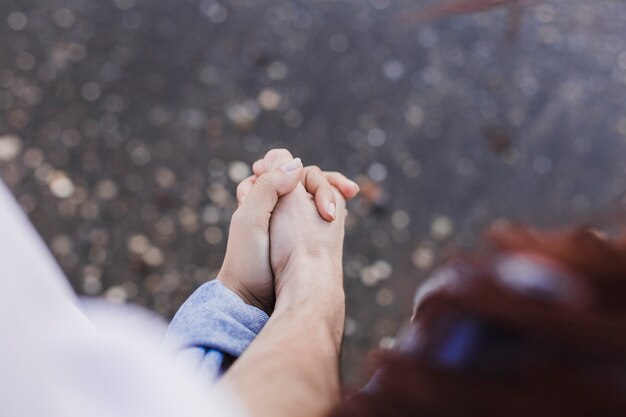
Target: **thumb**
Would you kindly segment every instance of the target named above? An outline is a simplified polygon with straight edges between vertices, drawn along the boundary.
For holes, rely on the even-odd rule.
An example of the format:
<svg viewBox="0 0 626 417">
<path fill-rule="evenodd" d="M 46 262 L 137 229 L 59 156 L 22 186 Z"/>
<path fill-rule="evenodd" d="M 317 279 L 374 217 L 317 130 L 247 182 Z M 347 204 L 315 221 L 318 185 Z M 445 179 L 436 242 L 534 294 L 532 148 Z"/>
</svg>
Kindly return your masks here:
<svg viewBox="0 0 626 417">
<path fill-rule="evenodd" d="M 256 181 L 251 190 L 238 210 L 241 211 L 241 215 L 246 218 L 246 223 L 262 225 L 265 227 L 269 226 L 269 219 L 280 197 L 293 191 L 299 183 L 303 168 L 300 158 L 296 158 L 283 166 L 260 176 Z"/>
</svg>

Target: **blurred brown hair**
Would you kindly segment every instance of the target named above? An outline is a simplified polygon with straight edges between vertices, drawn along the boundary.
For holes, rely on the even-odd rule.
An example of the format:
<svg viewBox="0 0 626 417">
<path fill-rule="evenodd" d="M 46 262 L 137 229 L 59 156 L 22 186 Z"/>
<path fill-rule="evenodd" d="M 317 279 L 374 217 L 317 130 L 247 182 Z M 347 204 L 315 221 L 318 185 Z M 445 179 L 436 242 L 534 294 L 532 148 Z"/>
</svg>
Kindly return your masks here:
<svg viewBox="0 0 626 417">
<path fill-rule="evenodd" d="M 437 337 L 437 326 L 443 319 L 474 318 L 501 333 L 514 335 L 509 342 L 523 347 L 518 361 L 500 357 L 502 371 L 485 373 L 478 368 L 445 368 L 434 363 L 424 354 L 398 349 L 376 353 L 373 357 L 376 369 L 366 389 L 352 395 L 333 413 L 332 417 L 481 416 L 626 416 L 626 238 L 607 239 L 586 229 L 554 233 L 543 233 L 520 228 L 511 228 L 490 235 L 488 240 L 494 244 L 488 255 L 477 256 L 469 260 L 475 269 L 471 282 L 460 291 L 450 291 L 443 287 L 429 295 L 420 303 L 415 315 L 410 337 L 429 340 Z M 587 292 L 588 297 L 575 303 L 557 303 L 507 289 L 491 280 L 485 266 L 493 259 L 506 254 L 517 254 L 544 259 L 555 265 Z M 488 339 L 484 351 L 485 356 L 491 350 Z M 529 340 L 541 340 L 540 344 L 525 343 Z M 531 362 L 523 360 L 528 356 L 534 358 Z"/>
</svg>

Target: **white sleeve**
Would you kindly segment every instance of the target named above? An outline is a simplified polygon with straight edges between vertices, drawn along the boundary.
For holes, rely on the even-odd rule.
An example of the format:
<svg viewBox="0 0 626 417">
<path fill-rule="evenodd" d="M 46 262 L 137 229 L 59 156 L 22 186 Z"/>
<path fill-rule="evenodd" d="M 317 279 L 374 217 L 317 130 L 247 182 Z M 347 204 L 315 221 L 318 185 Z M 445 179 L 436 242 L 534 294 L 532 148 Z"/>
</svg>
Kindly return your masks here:
<svg viewBox="0 0 626 417">
<path fill-rule="evenodd" d="M 131 308 L 111 310 L 97 306 L 91 309 L 98 319 L 93 323 L 79 308 L 80 303 L 46 247 L 0 180 L 0 335 L 0 416 L 119 417 L 202 416 L 239 417 L 245 415 L 231 394 L 192 375 L 187 368 L 166 355 L 154 337 L 155 321 L 146 319 L 147 313 Z"/>
</svg>

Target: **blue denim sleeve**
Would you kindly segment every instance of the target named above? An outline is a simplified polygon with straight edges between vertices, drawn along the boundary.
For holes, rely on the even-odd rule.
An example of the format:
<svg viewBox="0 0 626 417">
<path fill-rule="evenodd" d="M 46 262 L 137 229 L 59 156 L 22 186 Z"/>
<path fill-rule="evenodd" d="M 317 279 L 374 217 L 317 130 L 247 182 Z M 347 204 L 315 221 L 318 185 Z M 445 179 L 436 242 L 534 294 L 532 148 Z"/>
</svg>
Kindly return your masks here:
<svg viewBox="0 0 626 417">
<path fill-rule="evenodd" d="M 170 323 L 165 339 L 165 345 L 178 346 L 180 354 L 187 357 L 199 371 L 208 376 L 216 377 L 228 367 L 236 358 L 240 356 L 261 330 L 269 319 L 268 315 L 258 308 L 248 305 L 234 293 L 225 287 L 217 279 L 204 284 L 191 295 L 178 311 Z"/>
</svg>

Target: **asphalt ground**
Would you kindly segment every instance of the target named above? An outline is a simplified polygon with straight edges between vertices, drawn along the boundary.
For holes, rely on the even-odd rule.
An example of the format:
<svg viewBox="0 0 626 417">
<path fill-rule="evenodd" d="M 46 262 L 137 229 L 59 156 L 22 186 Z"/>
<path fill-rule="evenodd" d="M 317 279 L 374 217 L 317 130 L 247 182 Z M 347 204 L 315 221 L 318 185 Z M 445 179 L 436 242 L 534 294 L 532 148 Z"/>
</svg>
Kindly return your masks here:
<svg viewBox="0 0 626 417">
<path fill-rule="evenodd" d="M 359 382 L 368 350 L 392 344 L 395 333 L 409 318 L 414 290 L 444 258 L 479 245 L 484 228 L 507 221 L 541 227 L 559 227 L 574 223 L 592 224 L 614 232 L 624 218 L 626 115 L 626 3 L 611 0 L 515 2 L 481 11 L 483 1 L 468 2 L 466 8 L 431 6 L 435 2 L 374 0 L 369 1 L 131 0 L 5 0 L 0 3 L 0 173 L 47 242 L 77 292 L 118 302 L 138 302 L 168 319 L 196 287 L 215 276 L 224 252 L 236 184 L 251 172 L 249 164 L 273 147 L 286 147 L 306 163 L 342 172 L 360 182 L 363 193 L 350 207 L 345 257 L 345 279 L 348 304 L 343 369 L 347 385 Z"/>
</svg>

